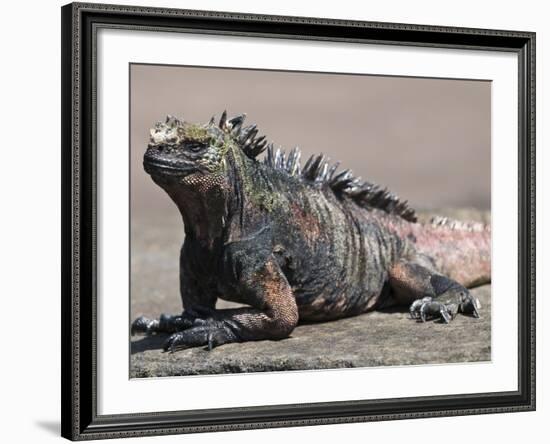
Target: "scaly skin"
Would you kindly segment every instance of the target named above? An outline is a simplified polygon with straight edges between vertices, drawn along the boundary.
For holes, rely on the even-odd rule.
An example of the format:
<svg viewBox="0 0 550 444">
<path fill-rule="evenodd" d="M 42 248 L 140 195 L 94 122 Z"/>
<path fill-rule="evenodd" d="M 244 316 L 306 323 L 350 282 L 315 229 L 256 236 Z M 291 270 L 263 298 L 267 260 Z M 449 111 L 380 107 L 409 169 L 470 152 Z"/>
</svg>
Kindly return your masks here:
<svg viewBox="0 0 550 444">
<path fill-rule="evenodd" d="M 132 332 L 171 333 L 165 345 L 166 350 L 206 345 L 210 348 L 225 343 L 288 337 L 300 320 L 323 321 L 354 315 L 395 304 L 410 306 L 412 319 L 439 318 L 448 323 L 460 312 L 477 316 L 479 304 L 465 288 L 490 281 L 490 229 L 483 225 L 458 223 L 440 219 L 427 224 L 418 224 L 413 210 L 391 193 L 367 182 L 361 182 L 346 171 L 337 173 L 322 156 L 314 156 L 301 168 L 298 150 L 293 150 L 287 157 L 257 136 L 255 126 L 242 128 L 243 115 L 228 121 L 225 111 L 219 124 L 196 125 L 170 117 L 151 130 L 151 140 L 144 157 L 144 167 L 155 182 L 167 192 L 181 212 L 186 234 L 180 257 L 180 289 L 184 311 L 180 316 L 163 316 L 158 321 L 140 317 L 132 325 Z M 247 304 L 246 308 L 215 310 L 217 298 Z M 268 152 L 263 164 L 255 158 L 267 148 Z"/>
</svg>

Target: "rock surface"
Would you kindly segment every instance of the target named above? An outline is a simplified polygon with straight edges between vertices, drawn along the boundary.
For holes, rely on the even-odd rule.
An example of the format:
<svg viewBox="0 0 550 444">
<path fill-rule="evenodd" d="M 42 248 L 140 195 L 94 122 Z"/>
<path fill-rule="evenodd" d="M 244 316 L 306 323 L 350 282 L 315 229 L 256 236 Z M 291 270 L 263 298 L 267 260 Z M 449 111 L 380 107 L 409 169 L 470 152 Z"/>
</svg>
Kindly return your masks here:
<svg viewBox="0 0 550 444">
<path fill-rule="evenodd" d="M 190 349 L 171 354 L 162 352 L 162 345 L 167 336 L 131 337 L 130 378 L 230 373 L 378 366 L 489 361 L 491 357 L 491 286 L 487 285 L 473 290 L 482 303 L 480 320 L 460 315 L 449 325 L 437 322 L 420 323 L 409 319 L 407 309 L 379 311 L 337 321 L 297 326 L 290 338 L 279 341 L 263 341 L 224 345 L 209 352 L 203 348 Z M 182 226 L 174 224 L 173 231 L 164 229 L 140 234 L 139 227 L 133 226 L 132 263 L 132 292 L 131 319 L 143 314 L 149 317 L 158 317 L 162 312 L 179 313 L 181 309 L 177 288 L 177 240 L 182 234 Z M 488 213 L 471 210 L 439 210 L 438 214 L 463 220 L 489 221 Z M 220 307 L 235 306 L 221 300 Z M 427 218 L 428 214 L 422 214 L 421 219 Z"/>
</svg>

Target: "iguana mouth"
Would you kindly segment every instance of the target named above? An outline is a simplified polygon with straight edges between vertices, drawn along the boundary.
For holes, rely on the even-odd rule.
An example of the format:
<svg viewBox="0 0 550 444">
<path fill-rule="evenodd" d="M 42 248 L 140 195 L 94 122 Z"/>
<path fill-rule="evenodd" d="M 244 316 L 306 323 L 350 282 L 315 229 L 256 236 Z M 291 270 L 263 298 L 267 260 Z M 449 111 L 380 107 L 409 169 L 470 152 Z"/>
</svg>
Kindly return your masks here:
<svg viewBox="0 0 550 444">
<path fill-rule="evenodd" d="M 196 169 L 193 165 L 190 165 L 186 162 L 181 162 L 144 155 L 143 165 L 146 172 L 151 175 L 159 175 L 182 176 L 188 175 Z"/>
</svg>

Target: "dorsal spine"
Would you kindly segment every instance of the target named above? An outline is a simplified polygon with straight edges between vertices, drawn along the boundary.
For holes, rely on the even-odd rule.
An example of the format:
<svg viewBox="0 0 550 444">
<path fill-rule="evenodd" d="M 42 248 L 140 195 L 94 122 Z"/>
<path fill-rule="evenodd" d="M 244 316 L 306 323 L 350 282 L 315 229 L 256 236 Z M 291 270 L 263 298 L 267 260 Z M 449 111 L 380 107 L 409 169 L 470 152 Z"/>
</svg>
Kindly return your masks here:
<svg viewBox="0 0 550 444">
<path fill-rule="evenodd" d="M 338 196 L 346 196 L 350 198 L 359 206 L 366 208 L 376 208 L 397 216 L 411 222 L 417 222 L 417 217 L 414 210 L 409 205 L 407 201 L 403 201 L 387 189 L 354 176 L 350 169 L 338 172 L 339 162 L 330 165 L 328 158 L 322 154 L 311 156 L 302 167 L 300 163 L 301 152 L 298 147 L 293 148 L 287 155 L 281 148 L 274 149 L 273 143 L 268 143 L 265 136 L 257 137 L 258 131 L 256 125 L 242 127 L 247 114 L 239 115 L 231 119 L 226 118 L 228 112 L 224 111 L 218 125 L 220 129 L 232 136 L 246 155 L 255 161 L 262 152 L 267 151 L 263 163 L 272 168 L 282 171 L 291 176 L 299 177 L 315 186 L 327 186 Z M 211 122 L 216 121 L 213 117 Z"/>
</svg>

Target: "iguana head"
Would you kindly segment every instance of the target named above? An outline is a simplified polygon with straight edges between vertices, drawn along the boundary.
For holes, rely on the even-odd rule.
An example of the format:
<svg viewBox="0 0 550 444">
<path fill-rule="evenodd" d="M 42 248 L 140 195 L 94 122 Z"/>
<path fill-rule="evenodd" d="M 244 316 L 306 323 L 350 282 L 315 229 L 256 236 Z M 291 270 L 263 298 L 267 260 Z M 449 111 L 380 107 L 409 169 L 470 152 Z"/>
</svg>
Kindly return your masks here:
<svg viewBox="0 0 550 444">
<path fill-rule="evenodd" d="M 150 139 L 144 158 L 144 170 L 151 175 L 156 182 L 167 183 L 175 182 L 186 183 L 185 177 L 196 175 L 203 176 L 222 172 L 224 165 L 224 158 L 227 152 L 227 144 L 226 135 L 222 129 L 210 123 L 205 125 L 185 122 L 169 115 L 164 122 L 158 122 L 150 131 Z"/>
<path fill-rule="evenodd" d="M 264 136 L 256 137 L 258 132 L 255 125 L 243 127 L 245 113 L 230 119 L 226 118 L 228 114 L 224 111 L 218 123 L 214 117 L 206 124 L 197 124 L 184 121 L 168 115 L 166 121 L 157 123 L 150 131 L 149 145 L 144 157 L 144 168 L 157 181 L 180 181 L 188 175 L 200 175 L 219 174 L 225 172 L 227 154 L 234 148 L 241 148 L 233 151 L 233 155 L 243 156 L 254 159 L 268 147 Z"/>
<path fill-rule="evenodd" d="M 243 159 L 250 156 L 250 149 L 265 149 L 265 138 L 255 139 L 257 132 L 254 125 L 243 129 L 244 114 L 228 120 L 225 111 L 218 122 L 213 118 L 206 124 L 191 123 L 169 116 L 162 122 L 157 123 L 150 131 L 150 137 L 148 147 L 144 155 L 144 168 L 154 181 L 165 190 L 179 208 L 187 228 L 197 230 L 210 238 L 219 227 L 219 221 L 224 219 L 229 204 L 228 199 L 235 187 L 235 178 L 240 175 L 245 164 L 252 161 Z"/>
</svg>

